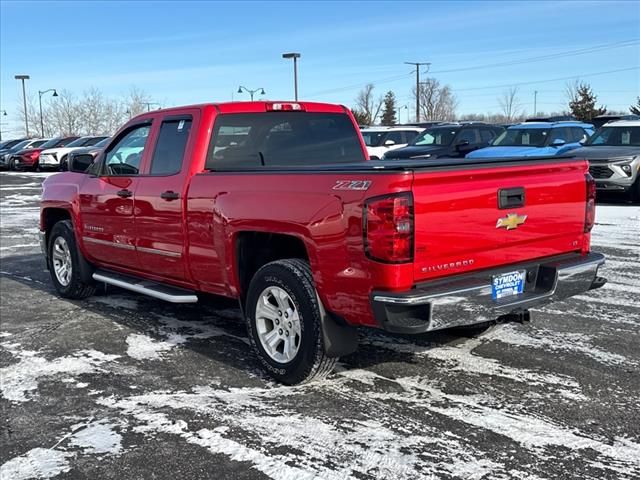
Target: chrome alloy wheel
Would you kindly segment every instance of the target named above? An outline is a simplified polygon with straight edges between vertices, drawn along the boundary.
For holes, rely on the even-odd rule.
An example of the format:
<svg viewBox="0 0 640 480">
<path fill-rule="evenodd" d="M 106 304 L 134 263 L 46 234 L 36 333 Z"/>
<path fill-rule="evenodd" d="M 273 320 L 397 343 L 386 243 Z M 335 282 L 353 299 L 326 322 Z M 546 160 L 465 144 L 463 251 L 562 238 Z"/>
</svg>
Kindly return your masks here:
<svg viewBox="0 0 640 480">
<path fill-rule="evenodd" d="M 278 363 L 287 363 L 294 359 L 298 352 L 301 342 L 301 327 L 299 315 L 296 306 L 286 291 L 276 286 L 270 286 L 263 290 L 258 298 L 255 313 L 257 335 L 262 346 L 271 359 Z"/>
<path fill-rule="evenodd" d="M 55 238 L 52 251 L 52 264 L 56 278 L 63 287 L 67 287 L 70 283 L 72 274 L 72 260 L 70 250 L 67 242 L 63 237 L 59 236 Z"/>
</svg>

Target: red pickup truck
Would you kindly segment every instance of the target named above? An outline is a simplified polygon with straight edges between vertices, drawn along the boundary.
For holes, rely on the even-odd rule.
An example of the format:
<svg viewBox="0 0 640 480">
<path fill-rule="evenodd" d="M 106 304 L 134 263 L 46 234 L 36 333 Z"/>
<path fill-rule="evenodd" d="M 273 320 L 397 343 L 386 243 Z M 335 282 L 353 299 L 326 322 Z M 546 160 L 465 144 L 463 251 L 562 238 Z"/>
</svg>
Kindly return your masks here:
<svg viewBox="0 0 640 480">
<path fill-rule="evenodd" d="M 44 181 L 40 224 L 42 245 L 55 289 L 65 298 L 82 298 L 93 294 L 96 282 L 103 282 L 172 302 L 196 302 L 201 292 L 239 299 L 257 357 L 272 377 L 291 385 L 330 373 L 339 356 L 353 352 L 357 345 L 356 327 L 378 327 L 392 332 L 413 333 L 479 324 L 506 315 L 527 315 L 529 307 L 555 301 L 601 286 L 606 281 L 596 274 L 605 257 L 589 250 L 595 207 L 595 188 L 585 160 L 572 158 L 458 159 L 370 161 L 352 114 L 343 106 L 306 102 L 236 102 L 156 110 L 129 120 L 97 158 L 75 156 L 69 170 Z"/>
</svg>

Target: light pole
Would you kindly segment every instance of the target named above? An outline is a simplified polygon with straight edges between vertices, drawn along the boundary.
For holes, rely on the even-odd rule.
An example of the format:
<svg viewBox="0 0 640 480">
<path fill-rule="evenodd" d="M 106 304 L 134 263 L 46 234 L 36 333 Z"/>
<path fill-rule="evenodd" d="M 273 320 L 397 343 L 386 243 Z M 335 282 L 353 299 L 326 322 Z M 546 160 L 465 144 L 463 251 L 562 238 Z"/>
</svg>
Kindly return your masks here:
<svg viewBox="0 0 640 480">
<path fill-rule="evenodd" d="M 142 102 L 143 105 L 146 105 L 147 109 L 147 112 L 151 111 L 150 110 L 151 105 L 156 105 L 160 108 L 161 106 L 162 105 L 156 102 Z"/>
<path fill-rule="evenodd" d="M 401 116 L 401 111 L 404 110 L 402 109 L 407 110 L 407 122 L 408 120 L 408 105 L 403 105 L 398 108 L 398 124 L 402 125 Z"/>
<path fill-rule="evenodd" d="M 293 59 L 294 75 L 294 91 L 295 101 L 298 101 L 298 89 L 297 66 L 297 59 L 301 57 L 301 53 L 291 52 L 282 54 L 282 58 L 287 59 Z"/>
<path fill-rule="evenodd" d="M 260 95 L 265 95 L 265 91 L 262 87 L 255 89 L 249 89 L 243 86 L 239 86 L 237 93 L 241 94 L 244 91 L 250 94 L 251 101 L 255 100 L 254 99 L 254 94 L 259 92 Z"/>
<path fill-rule="evenodd" d="M 42 95 L 49 92 L 53 92 L 52 96 L 57 97 L 58 95 L 56 89 L 47 89 L 49 90 L 42 91 L 38 91 L 39 97 L 39 109 L 40 113 L 41 133 L 42 137 L 44 137 L 45 136 L 43 123 L 42 100 Z"/>
<path fill-rule="evenodd" d="M 5 123 L 0 123 L 0 143 L 2 140 L 2 125 Z M 1 111 L 3 116 L 7 116 L 7 114 L 6 110 L 0 110 Z"/>
<path fill-rule="evenodd" d="M 533 115 L 536 116 L 537 112 L 537 97 L 538 91 L 536 90 L 534 90 L 534 105 L 533 109 L 534 111 Z"/>
<path fill-rule="evenodd" d="M 431 62 L 404 62 L 405 64 L 412 65 L 416 67 L 416 123 L 420 122 L 420 76 L 419 78 L 420 72 L 420 66 L 425 65 L 427 66 L 427 72 Z"/>
<path fill-rule="evenodd" d="M 24 116 L 25 120 L 25 124 L 26 136 L 29 137 L 28 119 L 27 108 L 26 97 L 25 80 L 31 79 L 29 75 L 16 75 L 13 77 L 17 80 L 21 80 L 22 84 L 23 96 Z"/>
</svg>

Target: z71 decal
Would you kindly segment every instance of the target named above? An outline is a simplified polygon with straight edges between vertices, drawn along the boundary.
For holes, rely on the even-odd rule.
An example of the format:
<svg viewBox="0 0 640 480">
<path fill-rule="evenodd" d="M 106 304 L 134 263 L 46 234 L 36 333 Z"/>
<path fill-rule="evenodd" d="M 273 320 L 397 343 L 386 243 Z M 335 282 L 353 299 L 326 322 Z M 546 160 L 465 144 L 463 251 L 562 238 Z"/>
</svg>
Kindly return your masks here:
<svg viewBox="0 0 640 480">
<path fill-rule="evenodd" d="M 340 180 L 336 182 L 332 190 L 357 190 L 364 191 L 369 189 L 372 182 L 367 180 Z"/>
</svg>

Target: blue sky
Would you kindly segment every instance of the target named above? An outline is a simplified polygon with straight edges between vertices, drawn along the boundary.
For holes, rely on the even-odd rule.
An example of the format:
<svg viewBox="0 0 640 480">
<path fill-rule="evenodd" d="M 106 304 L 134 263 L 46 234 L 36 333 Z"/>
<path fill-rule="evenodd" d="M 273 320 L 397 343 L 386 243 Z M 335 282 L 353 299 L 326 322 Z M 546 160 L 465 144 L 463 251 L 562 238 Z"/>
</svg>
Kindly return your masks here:
<svg viewBox="0 0 640 480">
<path fill-rule="evenodd" d="M 124 95 L 134 84 L 164 106 L 248 98 L 235 92 L 240 84 L 253 88 L 264 87 L 269 99 L 287 99 L 293 97 L 292 64 L 280 57 L 286 51 L 300 51 L 299 78 L 301 99 L 351 104 L 358 91 L 367 81 L 375 84 L 378 94 L 393 89 L 402 104 L 414 105 L 409 95 L 416 78 L 404 61 L 432 62 L 430 75 L 451 86 L 459 102 L 458 113 L 499 112 L 498 96 L 510 85 L 519 84 L 519 97 L 526 111 L 533 112 L 533 90 L 538 90 L 538 111 L 561 110 L 567 101 L 563 91 L 569 77 L 579 77 L 591 83 L 601 102 L 615 110 L 626 110 L 640 92 L 640 1 L 557 1 L 341 2 L 131 2 L 15 2 L 0 1 L 0 108 L 8 112 L 3 130 L 14 128 L 21 93 L 13 76 L 20 73 L 32 75 L 27 88 L 32 92 L 55 87 L 79 93 L 96 86 L 109 96 Z M 544 56 L 543 60 L 491 67 L 486 66 Z M 556 55 L 583 50 L 582 54 Z"/>
</svg>

